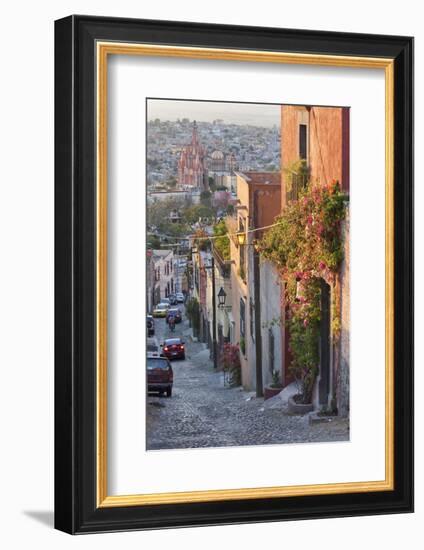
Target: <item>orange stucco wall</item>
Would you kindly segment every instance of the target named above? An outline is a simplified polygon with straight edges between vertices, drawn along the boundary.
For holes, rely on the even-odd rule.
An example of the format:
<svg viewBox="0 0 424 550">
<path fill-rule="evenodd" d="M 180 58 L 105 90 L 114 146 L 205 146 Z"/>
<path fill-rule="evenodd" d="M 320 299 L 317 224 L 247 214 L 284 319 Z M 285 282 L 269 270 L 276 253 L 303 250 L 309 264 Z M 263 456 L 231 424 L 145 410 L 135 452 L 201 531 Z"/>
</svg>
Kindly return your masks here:
<svg viewBox="0 0 424 550">
<path fill-rule="evenodd" d="M 327 184 L 334 180 L 341 182 L 342 178 L 342 108 L 313 107 L 310 111 L 309 122 L 310 143 L 309 158 L 309 163 L 311 170 L 311 176 L 312 180 L 318 181 L 322 184 Z"/>
<path fill-rule="evenodd" d="M 281 153 L 282 175 L 282 187 L 285 188 L 286 170 L 299 159 L 299 124 L 306 124 L 308 129 L 308 162 L 313 180 L 326 184 L 334 180 L 339 181 L 345 191 L 349 191 L 349 109 L 342 107 L 311 107 L 283 105 L 281 109 Z M 285 205 L 286 196 L 284 191 L 281 196 L 282 209 Z"/>
</svg>

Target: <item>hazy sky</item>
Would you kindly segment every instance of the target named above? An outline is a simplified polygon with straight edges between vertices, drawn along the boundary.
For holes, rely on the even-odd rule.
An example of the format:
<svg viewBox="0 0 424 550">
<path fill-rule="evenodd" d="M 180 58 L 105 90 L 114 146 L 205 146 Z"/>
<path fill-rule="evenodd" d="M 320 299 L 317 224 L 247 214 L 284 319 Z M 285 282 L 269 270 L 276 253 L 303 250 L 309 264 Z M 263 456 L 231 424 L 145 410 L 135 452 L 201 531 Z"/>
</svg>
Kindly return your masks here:
<svg viewBox="0 0 424 550">
<path fill-rule="evenodd" d="M 175 120 L 185 118 L 198 121 L 211 122 L 216 119 L 222 119 L 225 123 L 243 124 L 247 124 L 270 127 L 280 125 L 280 117 L 281 107 L 278 105 L 270 105 L 239 103 L 230 103 L 199 101 L 169 100 L 154 100 L 148 100 L 147 109 L 147 116 L 149 121 L 158 118 L 162 120 Z"/>
</svg>

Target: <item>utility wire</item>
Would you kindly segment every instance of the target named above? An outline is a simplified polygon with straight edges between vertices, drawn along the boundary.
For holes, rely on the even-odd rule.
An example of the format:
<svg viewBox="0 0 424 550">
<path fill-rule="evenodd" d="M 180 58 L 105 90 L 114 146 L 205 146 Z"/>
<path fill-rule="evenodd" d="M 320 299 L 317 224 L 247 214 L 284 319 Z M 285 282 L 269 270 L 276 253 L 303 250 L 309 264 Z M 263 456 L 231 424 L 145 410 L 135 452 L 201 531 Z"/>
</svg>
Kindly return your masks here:
<svg viewBox="0 0 424 550">
<path fill-rule="evenodd" d="M 203 236 L 198 236 L 194 234 L 183 237 L 177 237 L 169 235 L 165 235 L 161 234 L 160 237 L 165 238 L 171 238 L 169 239 L 184 241 L 193 238 L 197 240 L 212 240 L 224 237 L 229 237 L 236 236 L 241 233 L 243 233 L 243 231 L 232 233 L 226 233 L 222 235 L 216 235 L 201 237 Z M 247 230 L 245 233 L 253 233 L 257 231 L 271 228 L 280 224 L 278 222 L 273 224 L 257 228 Z M 178 246 L 177 244 L 169 245 L 170 246 Z"/>
</svg>

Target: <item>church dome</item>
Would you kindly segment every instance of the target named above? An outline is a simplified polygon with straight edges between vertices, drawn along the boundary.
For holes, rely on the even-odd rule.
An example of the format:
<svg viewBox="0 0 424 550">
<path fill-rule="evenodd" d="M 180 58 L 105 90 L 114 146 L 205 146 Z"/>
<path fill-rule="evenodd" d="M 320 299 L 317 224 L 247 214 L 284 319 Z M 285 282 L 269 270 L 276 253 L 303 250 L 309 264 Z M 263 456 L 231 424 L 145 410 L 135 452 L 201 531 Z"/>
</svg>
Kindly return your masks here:
<svg viewBox="0 0 424 550">
<path fill-rule="evenodd" d="M 224 155 L 221 151 L 217 150 L 213 152 L 211 156 L 211 159 L 216 160 L 223 160 L 224 156 Z"/>
</svg>

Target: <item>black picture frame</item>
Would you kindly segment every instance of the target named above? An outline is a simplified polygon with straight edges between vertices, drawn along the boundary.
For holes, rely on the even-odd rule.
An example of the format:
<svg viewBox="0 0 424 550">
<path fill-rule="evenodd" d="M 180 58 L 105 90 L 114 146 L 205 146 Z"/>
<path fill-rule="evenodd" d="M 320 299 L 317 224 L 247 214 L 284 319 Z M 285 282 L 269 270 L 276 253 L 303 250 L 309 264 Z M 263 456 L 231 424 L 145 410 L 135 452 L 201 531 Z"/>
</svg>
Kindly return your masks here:
<svg viewBox="0 0 424 550">
<path fill-rule="evenodd" d="M 242 523 L 409 512 L 413 511 L 413 39 L 408 37 L 235 26 L 83 16 L 74 15 L 55 22 L 55 524 L 56 528 L 72 534 L 139 529 Z M 329 55 L 389 58 L 394 60 L 394 317 L 394 490 L 356 493 L 138 506 L 96 507 L 96 268 L 96 100 L 96 44 L 98 40 L 272 51 Z"/>
</svg>

